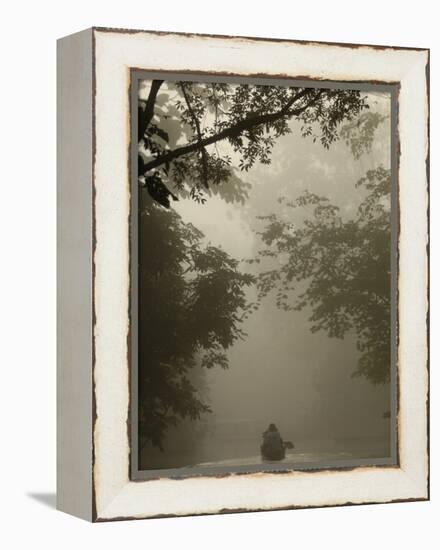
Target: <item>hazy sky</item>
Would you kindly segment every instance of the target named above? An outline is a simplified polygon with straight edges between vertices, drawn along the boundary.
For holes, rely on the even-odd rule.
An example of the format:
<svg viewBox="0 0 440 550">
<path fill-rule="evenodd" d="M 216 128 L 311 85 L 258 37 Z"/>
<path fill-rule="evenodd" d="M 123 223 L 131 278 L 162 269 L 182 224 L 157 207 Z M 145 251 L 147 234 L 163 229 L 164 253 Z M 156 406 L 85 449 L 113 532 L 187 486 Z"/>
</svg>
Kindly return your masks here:
<svg viewBox="0 0 440 550">
<path fill-rule="evenodd" d="M 275 308 L 273 294 L 263 301 L 262 307 L 246 321 L 244 328 L 248 335 L 246 340 L 235 344 L 228 352 L 230 366 L 227 371 L 216 369 L 209 371 L 210 401 L 214 414 L 208 422 L 225 422 L 239 420 L 258 420 L 263 427 L 271 421 L 276 422 L 286 438 L 308 437 L 379 436 L 386 433 L 387 423 L 382 416 L 389 407 L 389 386 L 375 386 L 361 378 L 351 378 L 358 359 L 354 336 L 341 340 L 331 339 L 324 333 L 311 334 L 307 311 L 287 312 Z M 326 196 L 347 215 L 355 211 L 361 199 L 360 192 L 353 185 L 369 169 L 382 165 L 390 167 L 390 119 L 380 125 L 371 152 L 355 160 L 345 143 L 337 142 L 327 150 L 320 145 L 300 136 L 294 121 L 291 125 L 294 132 L 279 139 L 274 147 L 271 165 L 256 164 L 249 172 L 239 175 L 251 185 L 247 204 L 228 204 L 218 197 L 211 197 L 203 207 L 188 198 L 172 204 L 186 222 L 191 222 L 205 234 L 206 242 L 221 247 L 237 259 L 254 257 L 260 241 L 254 231 L 260 226 L 255 216 L 273 213 L 283 215 L 277 199 L 282 196 L 296 198 L 304 189 Z M 369 94 L 370 110 L 390 115 L 390 96 Z"/>
</svg>

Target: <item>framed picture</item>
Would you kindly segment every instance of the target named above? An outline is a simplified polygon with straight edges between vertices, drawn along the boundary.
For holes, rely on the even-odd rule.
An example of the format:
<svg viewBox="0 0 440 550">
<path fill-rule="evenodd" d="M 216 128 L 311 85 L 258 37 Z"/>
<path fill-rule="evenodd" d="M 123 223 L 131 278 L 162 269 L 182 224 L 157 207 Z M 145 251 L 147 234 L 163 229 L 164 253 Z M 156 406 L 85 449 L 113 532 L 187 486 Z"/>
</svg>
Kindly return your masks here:
<svg viewBox="0 0 440 550">
<path fill-rule="evenodd" d="M 60 40 L 58 47 L 58 290 L 58 509 L 93 521 L 423 500 L 429 499 L 428 228 L 429 50 L 93 28 Z"/>
</svg>

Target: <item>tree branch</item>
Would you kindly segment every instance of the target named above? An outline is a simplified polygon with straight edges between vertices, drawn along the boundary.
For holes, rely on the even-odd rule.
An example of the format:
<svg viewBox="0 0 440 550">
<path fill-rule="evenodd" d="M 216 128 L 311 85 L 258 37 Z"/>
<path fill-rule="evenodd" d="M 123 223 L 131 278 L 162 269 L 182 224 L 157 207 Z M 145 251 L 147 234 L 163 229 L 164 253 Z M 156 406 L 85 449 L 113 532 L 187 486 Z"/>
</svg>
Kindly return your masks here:
<svg viewBox="0 0 440 550">
<path fill-rule="evenodd" d="M 208 181 L 208 164 L 206 150 L 204 145 L 202 144 L 203 138 L 199 121 L 193 109 L 189 98 L 185 88 L 185 84 L 182 82 L 181 87 L 188 110 L 190 113 L 195 125 L 198 138 L 198 141 L 200 148 L 202 160 L 202 166 L 203 182 L 204 186 L 208 189 L 209 188 Z"/>
<path fill-rule="evenodd" d="M 145 103 L 144 110 L 140 106 L 138 109 L 138 142 L 142 139 L 154 115 L 154 108 L 158 92 L 164 80 L 153 80 L 151 86 L 149 95 Z"/>
<path fill-rule="evenodd" d="M 304 105 L 295 109 L 291 110 L 291 106 L 311 91 L 308 89 L 303 89 L 292 97 L 283 108 L 276 112 L 262 115 L 250 116 L 236 123 L 235 125 L 225 129 L 216 134 L 188 144 L 163 154 L 148 162 L 143 164 L 144 175 L 151 170 L 160 166 L 166 163 L 167 164 L 180 157 L 195 151 L 202 147 L 206 147 L 217 142 L 228 138 L 237 136 L 247 129 L 263 124 L 273 122 L 286 115 L 291 116 L 297 116 L 314 104 L 323 91 L 319 90 L 318 94 L 314 95 L 312 99 Z"/>
</svg>

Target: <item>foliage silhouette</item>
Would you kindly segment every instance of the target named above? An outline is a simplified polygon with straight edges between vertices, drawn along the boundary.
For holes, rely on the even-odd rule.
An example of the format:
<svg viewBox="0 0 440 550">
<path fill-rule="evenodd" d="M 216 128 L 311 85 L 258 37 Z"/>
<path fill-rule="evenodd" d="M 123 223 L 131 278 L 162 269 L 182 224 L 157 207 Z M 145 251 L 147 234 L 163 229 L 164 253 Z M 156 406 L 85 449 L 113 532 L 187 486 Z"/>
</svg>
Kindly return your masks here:
<svg viewBox="0 0 440 550">
<path fill-rule="evenodd" d="M 391 296 L 390 255 L 391 236 L 390 231 L 390 171 L 382 167 L 368 171 L 355 186 L 367 192 L 356 213 L 351 219 L 344 219 L 338 207 L 330 203 L 327 198 L 306 192 L 294 201 L 280 200 L 286 208 L 286 217 L 291 219 L 291 209 L 311 209 L 311 213 L 298 226 L 275 215 L 260 217 L 266 225 L 260 234 L 263 244 L 256 261 L 264 266 L 265 260 L 271 259 L 278 265 L 260 272 L 258 282 L 260 299 L 273 290 L 276 292 L 276 305 L 285 310 L 301 310 L 309 307 L 311 311 L 310 321 L 312 333 L 322 329 L 331 337 L 342 338 L 349 332 L 356 333 L 358 349 L 361 353 L 355 374 L 364 376 L 374 383 L 384 383 L 390 380 L 390 300 Z"/>
<path fill-rule="evenodd" d="M 270 165 L 272 149 L 278 138 L 291 132 L 289 121 L 293 118 L 301 122 L 301 135 L 320 141 L 325 148 L 340 137 L 339 131 L 342 123 L 349 123 L 369 106 L 360 91 L 241 84 L 233 85 L 218 83 L 207 84 L 186 82 L 167 83 L 166 93 L 159 93 L 163 87 L 163 80 L 153 80 L 147 99 L 140 99 L 138 109 L 138 134 L 139 142 L 138 171 L 140 184 L 146 188 L 153 199 L 163 206 L 169 208 L 171 200 L 178 200 L 179 193 L 187 193 L 194 200 L 203 204 L 210 192 L 237 175 L 232 162 L 231 154 L 237 155 L 238 172 L 246 172 L 257 162 Z M 221 142 L 227 143 L 231 153 L 220 151 L 217 145 Z"/>
<path fill-rule="evenodd" d="M 139 431 L 142 441 L 148 441 L 161 448 L 166 430 L 186 418 L 194 420 L 210 410 L 200 390 L 203 383 L 201 370 L 215 367 L 228 368 L 226 350 L 237 340 L 245 337 L 241 325 L 255 306 L 246 299 L 246 288 L 255 282 L 251 275 L 239 271 L 238 262 L 222 250 L 203 242 L 204 235 L 192 225 L 184 223 L 176 212 L 164 209 L 151 199 L 145 189 L 140 192 L 139 259 Z"/>
</svg>

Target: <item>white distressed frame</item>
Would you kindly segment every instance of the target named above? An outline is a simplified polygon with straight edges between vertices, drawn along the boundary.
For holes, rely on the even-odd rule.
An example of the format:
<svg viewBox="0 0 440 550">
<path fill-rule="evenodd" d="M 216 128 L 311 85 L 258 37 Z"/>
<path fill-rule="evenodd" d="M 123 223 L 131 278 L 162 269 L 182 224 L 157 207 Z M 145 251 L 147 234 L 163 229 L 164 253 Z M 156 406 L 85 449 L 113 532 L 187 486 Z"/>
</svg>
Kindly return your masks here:
<svg viewBox="0 0 440 550">
<path fill-rule="evenodd" d="M 427 405 L 429 384 L 427 334 L 428 296 L 428 183 L 427 178 L 428 142 L 428 105 L 427 72 L 430 53 L 426 50 L 402 49 L 249 39 L 93 29 L 92 34 L 94 49 L 94 186 L 95 198 L 94 233 L 95 237 L 93 290 L 95 319 L 93 336 L 94 358 L 93 372 L 95 413 L 92 438 L 94 453 L 93 476 L 94 520 L 99 520 L 290 508 L 408 500 L 429 498 L 429 473 Z M 398 360 L 399 384 L 399 467 L 362 467 L 345 471 L 297 471 L 283 474 L 257 473 L 217 477 L 197 477 L 180 480 L 166 479 L 135 481 L 129 480 L 129 378 L 128 355 L 129 305 L 129 252 L 130 160 L 129 89 L 131 68 L 155 71 L 225 73 L 248 76 L 252 75 L 344 81 L 400 82 L 398 125 L 400 149 L 398 182 L 400 221 L 399 254 L 399 337 Z"/>
</svg>

